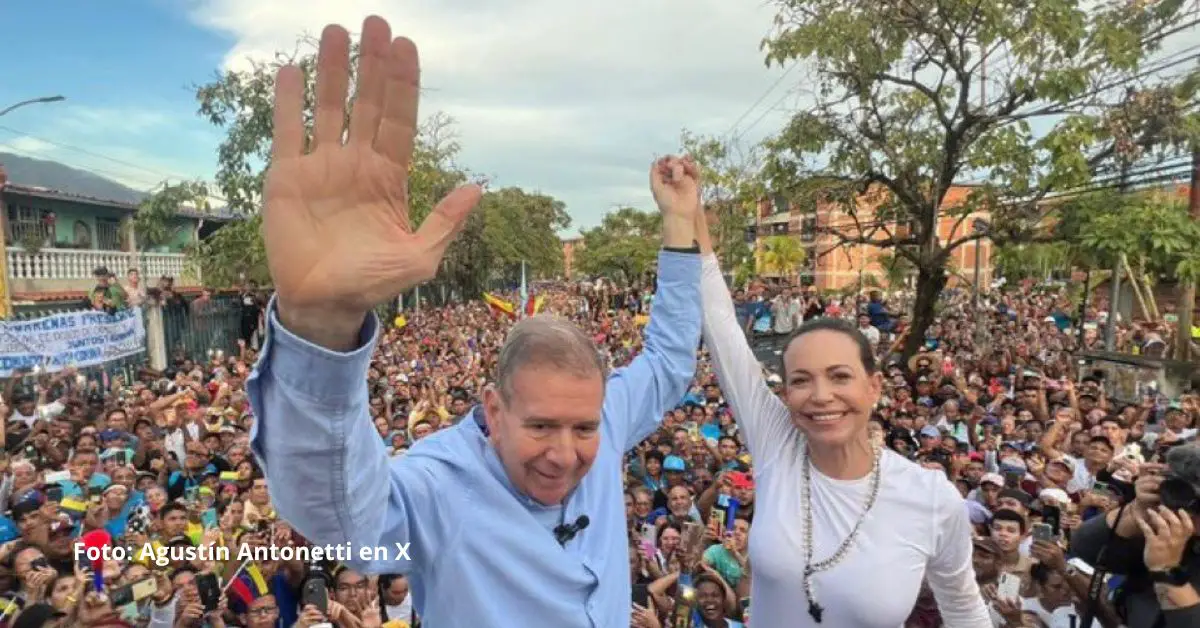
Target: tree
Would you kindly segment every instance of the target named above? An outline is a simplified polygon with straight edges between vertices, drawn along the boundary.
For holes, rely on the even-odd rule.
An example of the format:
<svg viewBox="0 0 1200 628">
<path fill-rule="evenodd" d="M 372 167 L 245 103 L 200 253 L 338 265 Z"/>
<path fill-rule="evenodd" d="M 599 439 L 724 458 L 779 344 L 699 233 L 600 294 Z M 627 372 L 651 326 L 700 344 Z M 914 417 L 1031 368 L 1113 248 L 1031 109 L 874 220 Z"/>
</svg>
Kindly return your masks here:
<svg viewBox="0 0 1200 628">
<path fill-rule="evenodd" d="M 909 280 L 915 270 L 909 259 L 886 252 L 882 252 L 876 258 L 877 263 L 883 270 L 885 279 L 889 287 L 894 290 L 907 288 Z"/>
<path fill-rule="evenodd" d="M 1167 35 L 1197 14 L 1182 1 L 1097 3 L 1074 0 L 777 0 L 776 28 L 764 42 L 767 64 L 808 62 L 814 102 L 793 115 L 778 135 L 767 141 L 763 176 L 774 190 L 796 196 L 798 184 L 820 174 L 831 178 L 820 199 L 839 204 L 848 215 L 841 225 L 824 227 L 838 245 L 870 245 L 890 249 L 917 268 L 917 295 L 905 355 L 916 353 L 933 318 L 937 300 L 946 282 L 946 263 L 958 246 L 986 237 L 999 244 L 1031 240 L 1049 210 L 1041 203 L 1051 192 L 1103 186 L 1118 159 L 1125 163 L 1157 158 L 1188 143 L 1200 128 L 1192 111 L 1200 81 L 1156 79 L 1149 72 L 1165 65 L 1145 64 Z M 968 177 L 986 180 L 955 204 L 947 196 L 957 182 Z M 985 211 L 991 226 L 985 231 L 973 231 L 967 221 Z M 944 217 L 954 220 L 951 238 L 939 239 Z"/>
<path fill-rule="evenodd" d="M 242 274 L 263 283 L 269 280 L 258 212 L 272 135 L 272 112 L 275 74 L 283 64 L 297 63 L 307 78 L 304 115 L 306 128 L 311 134 L 315 83 L 315 42 L 305 37 L 292 54 L 279 53 L 269 62 L 254 62 L 248 71 L 219 73 L 212 82 L 196 87 L 199 115 L 224 131 L 225 137 L 219 146 L 216 186 L 231 211 L 241 216 L 192 248 L 192 261 L 202 269 L 204 280 L 212 285 L 233 285 Z M 528 194 L 514 187 L 486 193 L 481 209 L 474 212 L 444 257 L 440 274 L 432 283 L 457 290 L 464 296 L 478 295 L 501 267 L 518 264 L 523 253 L 537 273 L 554 274 L 563 264 L 556 231 L 570 225 L 563 203 L 543 194 Z M 469 181 L 485 183 L 483 178 L 457 165 L 460 147 L 451 118 L 438 112 L 424 121 L 418 130 L 409 175 L 409 206 L 414 226 L 419 225 L 446 193 Z M 357 57 L 357 43 L 351 51 L 352 58 Z M 349 85 L 356 85 L 352 74 Z"/>
<path fill-rule="evenodd" d="M 794 279 L 798 275 L 800 265 L 804 262 L 806 254 L 804 249 L 796 238 L 783 235 L 773 235 L 764 239 L 759 254 L 759 264 L 760 270 L 763 274 L 774 275 L 790 279 Z"/>
<path fill-rule="evenodd" d="M 482 202 L 482 212 L 486 218 L 486 238 L 493 256 L 492 264 L 500 268 L 519 269 L 521 263 L 526 262 L 528 273 L 535 277 L 552 277 L 562 274 L 564 263 L 562 246 L 557 232 L 570 226 L 571 220 L 562 202 L 541 193 L 528 193 L 519 188 L 510 187 L 486 193 Z"/>
<path fill-rule="evenodd" d="M 602 276 L 631 283 L 653 268 L 661 242 L 661 219 L 659 215 L 645 212 L 629 207 L 624 207 L 606 214 L 599 226 L 582 231 L 583 245 L 576 254 L 576 264 L 583 274 Z"/>
<path fill-rule="evenodd" d="M 1064 241 L 1047 243 L 1015 243 L 995 248 L 991 257 L 991 262 L 997 276 L 1002 276 L 1011 281 L 1030 279 L 1041 281 L 1048 280 L 1055 271 L 1069 271 L 1073 265 L 1071 261 L 1073 252 L 1070 243 Z"/>
<path fill-rule="evenodd" d="M 759 202 L 766 199 L 766 190 L 757 174 L 757 160 L 754 154 L 742 154 L 729 142 L 720 138 L 693 134 L 685 129 L 681 137 L 682 151 L 693 158 L 700 168 L 702 181 L 701 198 L 703 206 L 709 214 L 714 248 L 726 269 L 736 272 L 742 266 L 750 268 L 753 261 L 752 251 L 746 240 L 746 227 L 753 225 Z"/>
<path fill-rule="evenodd" d="M 143 251 L 165 245 L 173 241 L 183 227 L 179 220 L 179 212 L 181 208 L 190 206 L 200 213 L 209 212 L 208 189 L 205 183 L 198 181 L 191 181 L 174 184 L 164 183 L 161 188 L 148 196 L 138 205 L 130 225 L 133 231 L 139 249 Z"/>
<path fill-rule="evenodd" d="M 1072 203 L 1063 210 L 1078 226 L 1078 250 L 1108 267 L 1120 267 L 1129 278 L 1145 318 L 1153 320 L 1159 315 L 1152 288 L 1158 280 L 1166 278 L 1194 281 L 1200 271 L 1200 225 L 1190 217 L 1185 198 L 1161 190 L 1124 195 L 1097 193 Z"/>
</svg>

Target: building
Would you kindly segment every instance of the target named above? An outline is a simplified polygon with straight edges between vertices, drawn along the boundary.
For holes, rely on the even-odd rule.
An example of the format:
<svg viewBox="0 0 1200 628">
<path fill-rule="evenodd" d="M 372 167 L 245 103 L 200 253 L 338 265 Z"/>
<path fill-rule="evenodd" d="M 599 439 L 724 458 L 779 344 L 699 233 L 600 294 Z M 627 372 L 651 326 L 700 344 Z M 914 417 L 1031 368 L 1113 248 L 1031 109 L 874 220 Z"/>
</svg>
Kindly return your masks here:
<svg viewBox="0 0 1200 628">
<path fill-rule="evenodd" d="M 572 238 L 562 238 L 562 246 L 564 265 L 564 278 L 570 281 L 573 277 L 574 255 L 577 249 L 583 246 L 583 237 L 574 237 Z"/>
<path fill-rule="evenodd" d="M 198 291 L 202 281 L 185 263 L 185 247 L 205 237 L 230 220 L 229 216 L 217 216 L 181 209 L 175 221 L 173 237 L 170 241 L 151 250 L 139 250 L 131 224 L 137 205 L 82 196 L 56 190 L 22 185 L 8 180 L 6 172 L 0 166 L 0 217 L 3 221 L 5 240 L 4 262 L 8 289 L 15 307 L 80 301 L 95 284 L 92 272 L 101 265 L 121 277 L 130 268 L 138 268 L 147 286 L 163 276 L 173 277 L 181 291 Z"/>
<path fill-rule="evenodd" d="M 837 247 L 839 239 L 833 232 L 852 238 L 863 233 L 856 230 L 856 225 L 872 225 L 874 209 L 883 199 L 881 191 L 869 191 L 856 199 L 857 209 L 853 215 L 836 201 L 818 201 L 813 211 L 806 211 L 781 199 L 765 199 L 760 202 L 755 222 L 747 227 L 747 239 L 760 253 L 767 236 L 783 235 L 799 238 L 806 254 L 796 276 L 802 284 L 815 286 L 819 290 L 840 290 L 857 286 L 873 286 L 888 287 L 888 274 L 880 260 L 888 254 L 887 249 L 865 244 L 853 244 Z M 985 239 L 959 246 L 952 254 L 947 270 L 951 273 L 950 283 L 974 283 L 975 258 L 978 244 L 980 281 L 987 283 L 992 279 L 991 242 Z M 943 213 L 938 224 L 939 241 L 946 243 L 972 230 L 975 220 L 986 220 L 986 214 L 968 216 L 965 220 Z M 946 207 L 958 206 L 966 199 L 972 188 L 966 185 L 956 185 L 946 194 Z M 873 237 L 884 238 L 883 232 Z M 902 226 L 892 232 L 905 230 Z"/>
</svg>

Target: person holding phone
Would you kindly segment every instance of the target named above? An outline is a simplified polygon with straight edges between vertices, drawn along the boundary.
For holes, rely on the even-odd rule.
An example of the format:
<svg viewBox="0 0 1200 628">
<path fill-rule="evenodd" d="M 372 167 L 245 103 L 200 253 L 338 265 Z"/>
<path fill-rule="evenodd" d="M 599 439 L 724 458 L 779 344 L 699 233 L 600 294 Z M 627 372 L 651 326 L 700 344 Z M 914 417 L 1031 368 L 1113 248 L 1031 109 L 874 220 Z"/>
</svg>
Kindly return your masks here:
<svg viewBox="0 0 1200 628">
<path fill-rule="evenodd" d="M 703 256 L 703 338 L 723 391 L 755 463 L 756 511 L 749 543 L 755 622 L 767 626 L 811 627 L 820 626 L 892 627 L 906 623 L 926 580 L 948 628 L 993 628 L 972 572 L 972 530 L 964 500 L 942 471 L 928 470 L 870 441 L 868 423 L 882 393 L 883 379 L 868 340 L 847 321 L 822 319 L 807 322 L 790 335 L 782 351 L 783 396 L 777 396 L 763 378 L 761 366 L 738 324 L 735 309 L 710 240 L 703 212 L 697 212 L 697 233 Z M 871 592 L 871 604 L 862 604 L 863 591 Z"/>
<path fill-rule="evenodd" d="M 326 27 L 318 51 L 315 125 L 311 143 L 304 138 L 302 69 L 293 65 L 280 69 L 276 84 L 271 167 L 265 184 L 264 239 L 276 297 L 266 308 L 267 337 L 259 363 L 246 384 L 255 417 L 250 441 L 267 477 L 276 511 L 315 545 L 351 543 L 349 567 L 361 573 L 403 573 L 409 575 L 418 614 L 433 626 L 542 625 L 563 628 L 629 625 L 631 613 L 622 478 L 624 455 L 659 426 L 664 413 L 679 403 L 694 375 L 700 334 L 699 262 L 694 219 L 700 195 L 696 164 L 677 158 L 660 159 L 649 170 L 651 189 L 663 217 L 656 297 L 640 355 L 628 366 L 609 374 L 592 339 L 568 320 L 537 315 L 516 324 L 499 353 L 494 384 L 460 423 L 418 440 L 405 456 L 391 459 L 370 418 L 367 377 L 380 326 L 372 308 L 433 277 L 445 251 L 482 195 L 477 185 L 452 190 L 414 230 L 405 193 L 417 119 L 419 72 L 415 45 L 406 38 L 393 39 L 387 22 L 371 16 L 363 24 L 354 106 L 345 130 L 350 71 L 350 37 L 340 26 Z M 389 557 L 363 559 L 360 549 L 386 548 Z"/>
</svg>

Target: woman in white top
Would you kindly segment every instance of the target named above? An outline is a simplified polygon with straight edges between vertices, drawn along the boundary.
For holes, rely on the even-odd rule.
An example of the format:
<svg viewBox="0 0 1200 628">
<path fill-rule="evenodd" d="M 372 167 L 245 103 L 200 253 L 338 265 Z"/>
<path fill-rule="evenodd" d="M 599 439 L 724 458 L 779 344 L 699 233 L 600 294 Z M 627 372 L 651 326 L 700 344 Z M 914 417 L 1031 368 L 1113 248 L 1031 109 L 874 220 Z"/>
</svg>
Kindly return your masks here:
<svg viewBox="0 0 1200 628">
<path fill-rule="evenodd" d="M 783 352 L 784 401 L 774 395 L 763 380 L 760 366 L 740 328 L 700 211 L 697 232 L 703 255 L 702 295 L 704 311 L 703 336 L 724 393 L 753 458 L 757 495 L 749 548 L 755 625 L 776 627 L 896 628 L 904 623 L 912 611 L 923 581 L 928 580 L 947 628 L 991 628 L 991 622 L 973 575 L 971 525 L 961 495 L 943 473 L 927 470 L 886 449 L 875 447 L 868 437 L 868 421 L 882 390 L 882 379 L 865 339 L 847 321 L 814 319 L 796 330 Z"/>
</svg>

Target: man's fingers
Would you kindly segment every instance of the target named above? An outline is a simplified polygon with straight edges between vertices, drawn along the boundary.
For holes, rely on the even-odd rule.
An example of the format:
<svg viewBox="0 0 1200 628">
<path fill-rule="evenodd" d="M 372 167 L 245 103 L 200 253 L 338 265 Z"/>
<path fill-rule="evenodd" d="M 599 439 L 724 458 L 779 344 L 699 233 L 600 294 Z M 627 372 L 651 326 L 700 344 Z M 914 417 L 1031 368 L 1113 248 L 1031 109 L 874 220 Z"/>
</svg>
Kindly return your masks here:
<svg viewBox="0 0 1200 628">
<path fill-rule="evenodd" d="M 318 52 L 315 113 L 314 118 L 314 149 L 326 146 L 336 147 L 341 145 L 345 123 L 345 109 L 349 86 L 350 63 L 349 61 L 350 39 L 348 32 L 342 27 L 335 25 L 328 25 L 323 31 Z"/>
<path fill-rule="evenodd" d="M 387 79 L 387 65 L 390 53 L 391 31 L 387 22 L 378 16 L 369 16 L 364 22 L 359 54 L 359 62 L 354 104 L 350 122 L 349 141 L 371 144 L 375 139 L 383 109 Z"/>
<path fill-rule="evenodd" d="M 303 101 L 304 77 L 301 69 L 294 65 L 288 65 L 281 68 L 277 74 L 275 88 L 275 101 L 273 113 L 273 127 L 272 156 L 273 160 L 300 156 L 303 151 Z"/>
<path fill-rule="evenodd" d="M 420 76 L 418 50 L 411 40 L 401 37 L 390 43 L 385 69 L 386 79 L 382 116 L 375 140 L 375 150 L 407 170 L 412 154 L 417 125 Z"/>
<path fill-rule="evenodd" d="M 473 184 L 457 188 L 440 201 L 422 223 L 416 233 L 423 251 L 430 264 L 425 274 L 431 277 L 436 273 L 438 265 L 447 248 L 462 228 L 470 213 L 480 201 L 482 194 L 482 187 Z"/>
</svg>

